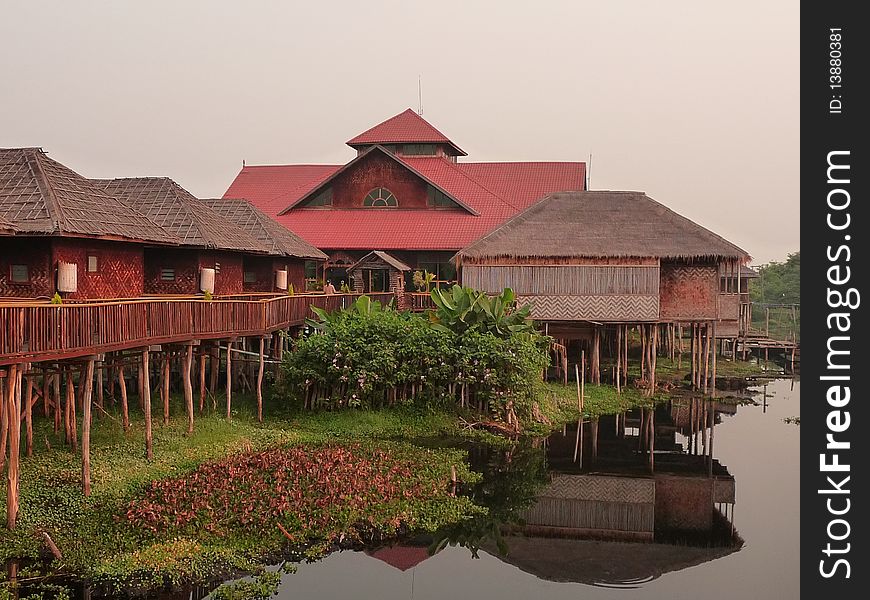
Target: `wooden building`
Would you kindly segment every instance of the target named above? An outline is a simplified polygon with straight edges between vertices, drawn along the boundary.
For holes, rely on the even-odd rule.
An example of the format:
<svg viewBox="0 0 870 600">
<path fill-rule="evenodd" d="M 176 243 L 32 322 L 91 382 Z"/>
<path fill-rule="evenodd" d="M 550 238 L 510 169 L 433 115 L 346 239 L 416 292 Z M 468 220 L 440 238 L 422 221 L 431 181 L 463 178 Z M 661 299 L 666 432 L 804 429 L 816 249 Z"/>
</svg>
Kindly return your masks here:
<svg viewBox="0 0 870 600">
<path fill-rule="evenodd" d="M 435 274 L 437 282 L 453 282 L 459 279 L 450 257 L 550 192 L 585 189 L 585 164 L 581 162 L 472 162 L 464 160 L 466 152 L 410 108 L 347 141 L 356 154 L 344 165 L 304 165 L 244 166 L 226 192 L 225 197 L 244 198 L 277 221 L 329 255 L 326 276 L 337 287 L 348 278 L 346 269 L 374 250 L 388 253 L 395 260 L 411 267 L 404 288 L 413 291 L 409 276 L 415 269 Z"/>
<path fill-rule="evenodd" d="M 223 199 L 207 199 L 202 202 L 228 222 L 253 236 L 266 250 L 267 256 L 249 255 L 243 256 L 243 291 L 248 292 L 263 292 L 286 291 L 290 285 L 295 292 L 305 292 L 306 262 L 314 271 L 327 260 L 327 255 L 282 226 L 245 200 L 239 199 L 221 198 Z"/>
<path fill-rule="evenodd" d="M 347 275 L 354 281 L 354 291 L 358 293 L 366 293 L 389 292 L 395 294 L 400 308 L 405 308 L 404 301 L 405 277 L 412 271 L 411 267 L 385 252 L 379 251 L 372 251 L 347 269 Z"/>
<path fill-rule="evenodd" d="M 79 174 L 50 158 L 39 148 L 0 149 L 0 217 L 7 223 L 6 230 L 15 234 L 0 237 L 0 297 L 33 298 L 51 298 L 56 292 L 66 299 L 136 297 L 143 294 L 144 255 L 147 248 L 168 249 L 178 244 L 179 240 L 141 212 L 110 195 Z"/>
</svg>

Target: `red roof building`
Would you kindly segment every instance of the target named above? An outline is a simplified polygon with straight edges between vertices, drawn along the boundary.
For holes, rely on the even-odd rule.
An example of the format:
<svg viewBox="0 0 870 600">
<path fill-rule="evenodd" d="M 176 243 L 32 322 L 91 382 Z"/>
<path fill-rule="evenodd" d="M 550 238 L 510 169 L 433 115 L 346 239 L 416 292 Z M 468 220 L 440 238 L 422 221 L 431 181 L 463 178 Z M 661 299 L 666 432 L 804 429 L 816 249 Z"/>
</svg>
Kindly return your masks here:
<svg viewBox="0 0 870 600">
<path fill-rule="evenodd" d="M 586 175 L 584 162 L 526 162 L 478 163 L 459 160 L 467 153 L 415 112 L 409 109 L 350 139 L 347 144 L 357 151 L 357 156 L 345 165 L 244 166 L 223 197 L 245 199 L 311 244 L 330 254 L 327 275 L 337 285 L 345 276 L 344 269 L 372 250 L 386 251 L 413 268 L 430 270 L 441 280 L 455 279 L 450 257 L 551 192 L 584 190 Z"/>
</svg>

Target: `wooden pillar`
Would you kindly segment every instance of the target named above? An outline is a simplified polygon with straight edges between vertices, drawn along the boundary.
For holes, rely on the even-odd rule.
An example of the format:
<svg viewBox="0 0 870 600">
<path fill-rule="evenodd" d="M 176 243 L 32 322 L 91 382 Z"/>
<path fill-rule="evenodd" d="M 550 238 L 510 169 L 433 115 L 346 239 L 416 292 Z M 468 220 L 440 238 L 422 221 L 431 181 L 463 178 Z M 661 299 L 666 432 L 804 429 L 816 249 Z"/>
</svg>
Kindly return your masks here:
<svg viewBox="0 0 870 600">
<path fill-rule="evenodd" d="M 84 496 L 89 496 L 91 492 L 90 469 L 90 440 L 91 418 L 91 406 L 94 381 L 94 375 L 95 361 L 94 357 L 89 357 L 86 368 L 85 383 L 82 399 L 82 412 L 83 416 L 82 429 L 82 487 Z"/>
<path fill-rule="evenodd" d="M 63 403 L 61 399 L 61 383 L 60 366 L 58 363 L 55 367 L 58 372 L 51 375 L 51 384 L 53 389 L 54 411 L 54 432 L 58 433 L 61 425 L 62 411 Z"/>
<path fill-rule="evenodd" d="M 0 471 L 1 473 L 6 463 L 7 452 L 9 421 L 7 407 L 7 388 L 13 371 L 11 365 L 6 372 L 0 368 Z"/>
<path fill-rule="evenodd" d="M 118 381 L 121 400 L 122 420 L 122 425 L 125 432 L 129 430 L 129 415 L 127 391 L 124 370 L 124 365 L 121 364 L 117 366 Z"/>
<path fill-rule="evenodd" d="M 707 323 L 704 328 L 703 355 L 704 366 L 703 377 L 703 389 L 704 395 L 708 393 L 709 376 L 711 336 L 711 324 Z"/>
<path fill-rule="evenodd" d="M 33 397 L 34 382 L 31 376 L 25 377 L 26 384 L 26 392 L 24 402 L 24 414 L 26 435 L 25 436 L 25 453 L 27 457 L 31 457 L 33 450 L 33 434 L 32 411 L 31 405 Z M 25 365 L 25 370 L 29 370 L 30 365 Z"/>
<path fill-rule="evenodd" d="M 716 342 L 716 335 L 715 322 L 711 324 L 712 333 L 711 331 L 711 336 L 713 340 L 712 370 L 712 379 L 711 390 L 713 395 L 716 396 L 717 365 L 717 358 L 718 350 Z"/>
<path fill-rule="evenodd" d="M 591 365 L 591 377 L 593 382 L 600 385 L 600 329 L 596 326 L 593 333 L 593 341 Z"/>
<path fill-rule="evenodd" d="M 160 381 L 161 385 L 161 397 L 163 401 L 163 424 L 168 425 L 170 418 L 170 363 L 169 352 L 164 350 L 165 354 L 161 366 L 161 377 Z"/>
<path fill-rule="evenodd" d="M 659 339 L 659 325 L 652 325 L 652 337 L 650 363 L 650 395 L 654 394 L 656 387 L 657 346 Z"/>
<path fill-rule="evenodd" d="M 194 429 L 194 416 L 193 393 L 191 379 L 193 344 L 186 344 L 185 353 L 182 368 L 183 388 L 188 420 L 188 434 L 192 434 Z"/>
<path fill-rule="evenodd" d="M 682 356 L 683 352 L 683 334 L 682 323 L 679 323 L 677 327 L 678 329 L 678 353 L 677 358 L 678 366 L 677 364 L 678 369 L 681 369 Z"/>
<path fill-rule="evenodd" d="M 70 433 L 70 442 L 73 453 L 78 452 L 78 447 L 77 430 L 78 428 L 76 410 L 77 403 L 76 394 L 76 388 L 73 383 L 72 369 L 67 369 L 67 392 L 68 414 L 68 430 Z"/>
<path fill-rule="evenodd" d="M 146 456 L 148 460 L 153 460 L 152 427 L 151 398 L 150 381 L 149 356 L 149 349 L 145 348 L 142 353 L 142 363 L 140 372 L 142 376 L 142 398 L 145 426 L 145 442 Z"/>
<path fill-rule="evenodd" d="M 48 372 L 49 370 L 48 366 L 43 365 L 42 371 L 43 375 L 42 383 L 43 407 L 43 413 L 44 417 L 49 418 L 51 414 L 50 411 L 50 400 L 51 378 Z"/>
<path fill-rule="evenodd" d="M 615 378 L 617 393 L 621 395 L 621 384 L 622 350 L 623 343 L 622 342 L 623 329 L 622 325 L 617 325 L 617 334 L 616 347 L 617 351 L 616 364 L 616 374 Z"/>
<path fill-rule="evenodd" d="M 231 405 L 232 383 L 232 348 L 233 342 L 229 340 L 227 342 L 226 371 L 226 418 L 231 420 Z"/>
<path fill-rule="evenodd" d="M 262 422 L 263 419 L 262 414 L 262 406 L 263 402 L 262 391 L 262 386 L 264 374 L 264 350 L 265 338 L 261 336 L 259 339 L 259 356 L 257 380 L 257 387 L 256 391 L 257 395 L 257 409 L 258 421 Z"/>
<path fill-rule="evenodd" d="M 220 356 L 219 358 L 220 350 L 219 343 L 215 343 L 210 352 L 209 363 L 210 361 L 210 378 L 209 387 L 210 393 L 214 401 L 216 392 L 216 388 L 218 380 L 220 367 Z"/>
<path fill-rule="evenodd" d="M 104 376 L 103 370 L 105 365 L 103 361 L 98 361 L 95 366 L 96 372 L 97 384 L 97 391 L 96 400 L 97 406 L 102 408 L 104 404 L 103 388 Z"/>
<path fill-rule="evenodd" d="M 199 365 L 199 411 L 201 414 L 204 410 L 204 407 L 206 395 L 206 355 L 204 350 L 201 346 L 198 359 Z"/>
<path fill-rule="evenodd" d="M 15 528 L 18 511 L 19 476 L 20 472 L 19 458 L 21 393 L 20 386 L 22 365 L 10 365 L 7 372 L 5 411 L 5 418 L 8 423 L 7 429 L 9 438 L 8 445 L 7 488 L 7 528 L 11 530 Z"/>
</svg>

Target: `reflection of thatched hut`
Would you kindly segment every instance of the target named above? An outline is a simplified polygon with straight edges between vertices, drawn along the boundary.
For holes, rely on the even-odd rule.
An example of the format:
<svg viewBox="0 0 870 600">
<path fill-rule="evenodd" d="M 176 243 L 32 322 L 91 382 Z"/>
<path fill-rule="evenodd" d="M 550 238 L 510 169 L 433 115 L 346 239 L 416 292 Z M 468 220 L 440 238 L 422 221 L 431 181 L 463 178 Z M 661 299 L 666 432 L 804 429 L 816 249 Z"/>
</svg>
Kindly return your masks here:
<svg viewBox="0 0 870 600">
<path fill-rule="evenodd" d="M 684 569 L 726 556 L 738 550 L 740 545 L 729 547 L 698 547 L 643 543 L 626 543 L 590 540 L 512 536 L 507 538 L 508 552 L 503 557 L 491 543 L 484 546 L 484 550 L 503 561 L 539 578 L 551 581 L 581 583 L 606 586 L 631 586 L 655 579 L 666 573 Z"/>
</svg>

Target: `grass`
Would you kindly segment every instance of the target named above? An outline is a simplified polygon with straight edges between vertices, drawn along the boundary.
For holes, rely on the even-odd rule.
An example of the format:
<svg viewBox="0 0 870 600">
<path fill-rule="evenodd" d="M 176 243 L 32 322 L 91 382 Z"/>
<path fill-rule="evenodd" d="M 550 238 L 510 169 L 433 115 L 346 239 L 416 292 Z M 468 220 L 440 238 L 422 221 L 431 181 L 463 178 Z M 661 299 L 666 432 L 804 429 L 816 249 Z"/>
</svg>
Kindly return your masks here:
<svg viewBox="0 0 870 600">
<path fill-rule="evenodd" d="M 0 560 L 39 557 L 43 551 L 40 531 L 48 532 L 65 557 L 51 566 L 55 571 L 71 573 L 115 586 L 158 586 L 164 583 L 200 581 L 237 570 L 255 571 L 264 552 L 274 551 L 283 540 L 273 534 L 265 545 L 262 536 L 240 531 L 220 538 L 190 531 L 162 531 L 159 535 L 147 534 L 119 516 L 144 496 L 153 482 L 170 479 L 182 481 L 208 463 L 278 447 L 366 444 L 386 451 L 398 461 L 413 458 L 428 464 L 423 483 L 444 486 L 453 467 L 464 481 L 473 481 L 476 475 L 468 470 L 463 452 L 447 448 L 422 448 L 411 443 L 416 438 L 469 436 L 480 442 L 480 433 L 464 431 L 457 414 L 404 407 L 390 410 L 292 413 L 283 408 L 279 398 L 267 398 L 265 423 L 257 423 L 253 398 L 234 394 L 233 419 L 227 422 L 220 406 L 196 417 L 194 434 L 187 435 L 182 399 L 173 397 L 170 423 L 162 425 L 162 415 L 154 415 L 153 443 L 154 459 L 145 460 L 143 416 L 131 401 L 131 427 L 126 433 L 121 429 L 117 407 L 107 406 L 108 415 L 95 411 L 91 440 L 92 496 L 83 497 L 80 486 L 81 456 L 70 452 L 45 418 L 34 419 L 34 456 L 21 459 L 20 512 L 16 531 L 0 530 Z M 412 499 L 396 514 L 413 515 L 413 521 L 429 531 L 477 511 L 467 498 L 443 498 L 435 503 Z M 655 402 L 633 388 L 618 394 L 610 386 L 586 386 L 586 416 L 608 414 Z M 539 406 L 553 427 L 578 418 L 575 387 L 543 383 Z M 381 506 L 372 506 L 370 514 L 389 522 L 394 515 Z M 549 426 L 529 426 L 528 433 L 546 435 Z M 0 505 L 5 505 L 6 486 L 0 486 Z M 311 552 L 324 551 L 322 543 Z"/>
</svg>

